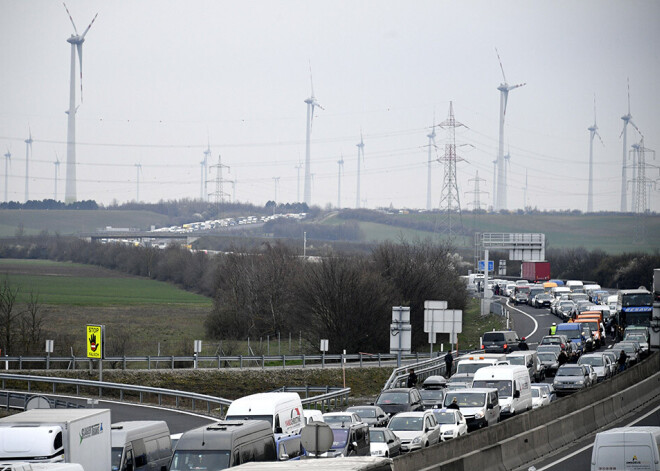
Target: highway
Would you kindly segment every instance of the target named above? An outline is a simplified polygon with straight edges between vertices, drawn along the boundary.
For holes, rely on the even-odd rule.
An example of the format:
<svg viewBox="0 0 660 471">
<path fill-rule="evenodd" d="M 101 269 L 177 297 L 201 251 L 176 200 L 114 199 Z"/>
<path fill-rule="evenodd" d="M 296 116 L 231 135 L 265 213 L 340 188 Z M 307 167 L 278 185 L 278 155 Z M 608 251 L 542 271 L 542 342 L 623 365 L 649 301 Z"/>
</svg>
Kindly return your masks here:
<svg viewBox="0 0 660 471">
<path fill-rule="evenodd" d="M 577 441 L 573 445 L 548 456 L 541 460 L 527 464 L 515 471 L 582 471 L 590 468 L 592 450 L 595 434 L 590 434 Z M 518 333 L 519 337 L 525 336 L 531 349 L 535 349 L 543 336 L 548 334 L 549 329 L 554 321 L 558 324 L 563 322 L 544 308 L 537 309 L 524 305 L 515 306 L 508 304 L 513 329 Z M 639 425 L 660 426 L 660 399 L 641 408 L 618 422 L 609 424 L 607 428 Z M 546 379 L 546 382 L 552 382 L 552 379 Z"/>
</svg>

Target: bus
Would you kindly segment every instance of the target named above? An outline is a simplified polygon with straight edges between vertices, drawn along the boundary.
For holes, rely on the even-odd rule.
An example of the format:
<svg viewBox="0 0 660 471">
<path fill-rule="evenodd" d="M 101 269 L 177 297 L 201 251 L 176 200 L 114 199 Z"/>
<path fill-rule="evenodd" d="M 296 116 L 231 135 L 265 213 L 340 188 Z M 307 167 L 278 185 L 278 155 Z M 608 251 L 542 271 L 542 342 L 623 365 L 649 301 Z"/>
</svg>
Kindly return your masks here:
<svg viewBox="0 0 660 471">
<path fill-rule="evenodd" d="M 636 325 L 649 327 L 653 313 L 653 298 L 652 293 L 645 289 L 635 289 L 631 290 L 619 290 L 617 298 L 617 310 L 619 317 L 619 327 L 624 330 L 626 326 Z"/>
</svg>

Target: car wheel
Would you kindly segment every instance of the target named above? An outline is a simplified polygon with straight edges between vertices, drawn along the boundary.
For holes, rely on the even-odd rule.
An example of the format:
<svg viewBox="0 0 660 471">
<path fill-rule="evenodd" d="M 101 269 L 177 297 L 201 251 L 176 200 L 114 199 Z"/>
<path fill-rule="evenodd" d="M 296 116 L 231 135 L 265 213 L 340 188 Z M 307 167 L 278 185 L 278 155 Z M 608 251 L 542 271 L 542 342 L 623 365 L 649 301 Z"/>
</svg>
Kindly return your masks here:
<svg viewBox="0 0 660 471">
<path fill-rule="evenodd" d="M 425 447 L 429 447 L 429 443 L 427 441 L 425 444 Z"/>
<path fill-rule="evenodd" d="M 389 456 L 388 452 L 386 452 L 384 456 L 386 457 L 384 458 L 388 458 Z"/>
</svg>

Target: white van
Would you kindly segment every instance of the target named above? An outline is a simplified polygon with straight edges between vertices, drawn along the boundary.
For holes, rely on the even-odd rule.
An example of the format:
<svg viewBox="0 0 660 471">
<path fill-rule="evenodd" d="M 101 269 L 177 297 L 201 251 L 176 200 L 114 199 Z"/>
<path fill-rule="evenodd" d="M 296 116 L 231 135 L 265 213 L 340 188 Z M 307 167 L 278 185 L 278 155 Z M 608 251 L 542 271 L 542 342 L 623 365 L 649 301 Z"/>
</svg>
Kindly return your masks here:
<svg viewBox="0 0 660 471">
<path fill-rule="evenodd" d="M 300 397 L 297 393 L 283 392 L 270 392 L 268 393 L 259 393 L 247 396 L 234 400 L 227 409 L 226 420 L 267 420 L 271 425 L 274 433 L 281 434 L 300 434 L 305 424 L 303 409 Z"/>
<path fill-rule="evenodd" d="M 473 388 L 497 388 L 499 396 L 499 403 L 501 407 L 501 416 L 508 416 L 527 411 L 532 409 L 532 402 L 531 383 L 529 373 L 525 366 L 503 365 L 483 368 L 475 373 L 472 385 Z"/>
<path fill-rule="evenodd" d="M 565 286 L 567 287 L 572 291 L 576 290 L 577 289 L 582 290 L 584 285 L 582 281 L 576 280 L 567 280 Z"/>
<path fill-rule="evenodd" d="M 560 297 L 563 294 L 567 294 L 571 292 L 571 288 L 564 286 L 557 286 L 559 287 L 555 287 L 551 288 L 551 294 L 556 298 Z"/>
<path fill-rule="evenodd" d="M 498 390 L 495 388 L 467 388 L 456 390 L 448 390 L 444 400 L 444 408 L 448 407 L 455 399 L 462 413 L 466 420 L 468 430 L 472 430 L 497 424 L 500 420 L 500 408 L 498 396 Z"/>
<path fill-rule="evenodd" d="M 626 427 L 616 428 L 603 432 L 597 433 L 592 452 L 591 467 L 592 471 L 605 469 L 618 470 L 638 469 L 660 471 L 660 427 L 641 426 L 639 427 Z"/>
<path fill-rule="evenodd" d="M 119 471 L 130 470 L 136 468 L 147 471 L 160 471 L 168 466 L 172 453 L 172 449 L 169 429 L 165 421 L 126 421 L 112 424 L 111 429 L 112 455 L 112 470 Z"/>
<path fill-rule="evenodd" d="M 534 350 L 530 350 L 526 351 L 518 351 L 507 354 L 506 359 L 509 365 L 520 365 L 525 366 L 528 370 L 530 378 L 534 382 L 539 382 L 544 379 L 543 368 L 538 358 L 537 352 Z"/>
</svg>

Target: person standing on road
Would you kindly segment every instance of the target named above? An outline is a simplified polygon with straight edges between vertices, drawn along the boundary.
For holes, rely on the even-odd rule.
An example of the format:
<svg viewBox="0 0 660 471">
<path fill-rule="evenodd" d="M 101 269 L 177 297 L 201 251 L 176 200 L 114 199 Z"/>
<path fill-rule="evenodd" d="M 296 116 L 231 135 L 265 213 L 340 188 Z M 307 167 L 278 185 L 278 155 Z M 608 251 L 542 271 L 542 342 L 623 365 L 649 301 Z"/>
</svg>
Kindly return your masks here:
<svg viewBox="0 0 660 471">
<path fill-rule="evenodd" d="M 568 357 L 564 350 L 561 350 L 558 356 L 558 363 L 560 367 L 568 361 Z"/>
<path fill-rule="evenodd" d="M 522 337 L 522 338 L 518 345 L 518 349 L 522 351 L 528 351 L 529 349 L 529 347 L 526 342 L 526 338 L 524 337 Z"/>
<path fill-rule="evenodd" d="M 549 333 L 550 335 L 554 335 L 556 334 L 556 330 L 557 328 L 556 323 L 553 322 L 551 328 L 550 326 Z"/>
<path fill-rule="evenodd" d="M 627 355 L 624 350 L 621 350 L 618 360 L 619 368 L 619 372 L 625 371 L 627 359 Z"/>
<path fill-rule="evenodd" d="M 408 388 L 412 388 L 416 386 L 417 382 L 418 379 L 416 374 L 415 373 L 413 368 L 411 368 L 410 370 L 409 368 L 409 373 L 407 381 L 407 386 Z"/>
<path fill-rule="evenodd" d="M 453 358 L 451 351 L 450 351 L 445 355 L 446 371 L 446 379 L 450 378 L 452 374 Z"/>
</svg>

